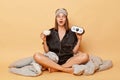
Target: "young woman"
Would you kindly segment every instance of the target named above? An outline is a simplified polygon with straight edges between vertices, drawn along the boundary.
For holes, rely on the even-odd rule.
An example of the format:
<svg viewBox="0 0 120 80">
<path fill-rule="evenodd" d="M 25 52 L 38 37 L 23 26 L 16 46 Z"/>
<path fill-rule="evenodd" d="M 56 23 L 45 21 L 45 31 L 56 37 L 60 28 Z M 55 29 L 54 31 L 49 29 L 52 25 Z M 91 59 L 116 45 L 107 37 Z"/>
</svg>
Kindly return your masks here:
<svg viewBox="0 0 120 80">
<path fill-rule="evenodd" d="M 73 73 L 73 68 L 71 67 L 75 64 L 79 64 L 86 63 L 89 59 L 88 55 L 85 53 L 80 52 L 78 51 L 80 46 L 80 43 L 82 39 L 82 35 L 77 34 L 71 31 L 69 28 L 68 14 L 66 9 L 62 8 L 61 9 L 57 9 L 55 13 L 55 27 L 51 29 L 50 28 L 51 34 L 49 36 L 45 36 L 42 32 L 41 34 L 41 38 L 43 41 L 43 47 L 46 54 L 50 51 L 55 53 L 59 58 L 59 59 L 58 63 L 56 63 L 52 60 L 44 55 L 43 54 L 35 53 L 34 56 L 35 61 L 41 65 L 49 70 L 49 72 L 58 71 L 66 72 L 69 73 Z"/>
</svg>

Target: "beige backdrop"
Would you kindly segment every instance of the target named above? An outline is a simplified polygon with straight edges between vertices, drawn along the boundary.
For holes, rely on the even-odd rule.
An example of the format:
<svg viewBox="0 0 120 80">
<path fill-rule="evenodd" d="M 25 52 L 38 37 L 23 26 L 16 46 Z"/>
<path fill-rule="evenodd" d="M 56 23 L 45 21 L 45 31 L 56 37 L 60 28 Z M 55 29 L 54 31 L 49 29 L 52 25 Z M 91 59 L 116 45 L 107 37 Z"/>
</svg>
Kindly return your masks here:
<svg viewBox="0 0 120 80">
<path fill-rule="evenodd" d="M 38 80 L 42 79 L 53 80 L 68 80 L 72 79 L 77 80 L 84 80 L 90 78 L 88 79 L 95 80 L 112 80 L 114 79 L 119 80 L 120 78 L 118 75 L 120 74 L 120 48 L 120 17 L 120 1 L 118 0 L 66 0 L 0 0 L 0 55 L 1 53 L 0 60 L 0 73 L 1 79 L 6 80 L 13 80 L 16 78 L 20 80 L 26 79 L 26 77 L 19 76 L 9 73 L 8 70 L 7 66 L 14 61 L 24 57 L 32 56 L 36 51 L 43 51 L 41 43 L 40 34 L 43 30 L 48 29 L 54 26 L 54 17 L 55 17 L 54 13 L 57 8 L 66 8 L 68 11 L 69 15 L 70 25 L 75 25 L 84 27 L 86 31 L 84 35 L 83 36 L 83 40 L 81 44 L 81 50 L 87 53 L 97 55 L 103 58 L 104 59 L 109 59 L 113 61 L 114 65 L 112 69 L 105 71 L 94 74 L 96 75 L 88 76 L 74 76 L 69 74 L 63 73 L 55 73 L 49 74 L 51 73 L 46 72 L 42 75 L 40 77 L 34 78 L 29 78 L 29 80 Z"/>
</svg>

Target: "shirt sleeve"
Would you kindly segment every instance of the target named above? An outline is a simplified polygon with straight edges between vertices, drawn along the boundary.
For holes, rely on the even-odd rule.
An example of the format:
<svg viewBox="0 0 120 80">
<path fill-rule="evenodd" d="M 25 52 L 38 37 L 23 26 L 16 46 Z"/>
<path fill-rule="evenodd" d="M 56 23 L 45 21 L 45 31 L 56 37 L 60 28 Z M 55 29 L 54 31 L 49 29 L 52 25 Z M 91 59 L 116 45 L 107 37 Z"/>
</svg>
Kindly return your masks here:
<svg viewBox="0 0 120 80">
<path fill-rule="evenodd" d="M 77 41 L 77 37 L 75 33 L 73 33 L 74 40 L 73 47 L 73 49 L 76 45 L 78 40 Z"/>
</svg>

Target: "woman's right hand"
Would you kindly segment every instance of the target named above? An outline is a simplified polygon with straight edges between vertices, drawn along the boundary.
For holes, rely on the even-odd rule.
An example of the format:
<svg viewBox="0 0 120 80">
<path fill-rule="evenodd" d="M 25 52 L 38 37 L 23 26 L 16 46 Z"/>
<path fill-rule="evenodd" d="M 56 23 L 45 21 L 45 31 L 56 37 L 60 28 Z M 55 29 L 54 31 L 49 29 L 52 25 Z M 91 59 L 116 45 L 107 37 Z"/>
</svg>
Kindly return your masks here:
<svg viewBox="0 0 120 80">
<path fill-rule="evenodd" d="M 40 36 L 43 41 L 46 41 L 46 36 L 42 33 L 41 32 Z"/>
<path fill-rule="evenodd" d="M 46 36 L 42 33 L 41 32 L 40 36 L 43 41 L 42 43 L 43 45 L 44 51 L 47 53 L 49 50 L 49 48 L 46 41 Z"/>
</svg>

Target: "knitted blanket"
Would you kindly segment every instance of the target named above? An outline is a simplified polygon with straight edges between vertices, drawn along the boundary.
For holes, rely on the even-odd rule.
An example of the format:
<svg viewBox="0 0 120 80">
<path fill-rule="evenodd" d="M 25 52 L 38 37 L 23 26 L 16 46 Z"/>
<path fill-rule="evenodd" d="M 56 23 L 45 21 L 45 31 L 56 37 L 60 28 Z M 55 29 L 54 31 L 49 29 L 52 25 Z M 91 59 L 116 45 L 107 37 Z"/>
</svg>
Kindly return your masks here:
<svg viewBox="0 0 120 80">
<path fill-rule="evenodd" d="M 113 65 L 111 60 L 102 60 L 100 57 L 92 55 L 89 55 L 89 61 L 87 63 L 78 65 L 74 65 L 72 66 L 74 70 L 74 74 L 77 75 L 83 75 L 81 74 L 86 75 L 91 75 L 98 71 L 101 71 L 111 68 Z M 42 66 L 35 62 L 36 61 L 32 58 L 34 57 L 29 57 L 27 58 L 21 59 L 13 63 L 9 66 L 9 71 L 13 73 L 25 76 L 37 76 L 41 74 L 42 72 Z M 56 62 L 58 62 L 54 60 L 58 59 L 57 60 L 59 59 L 54 56 L 53 58 L 51 54 L 53 53 L 51 53 L 47 55 L 48 57 Z"/>
</svg>

